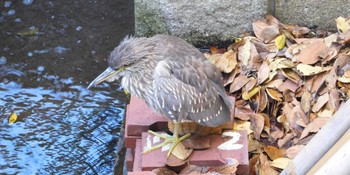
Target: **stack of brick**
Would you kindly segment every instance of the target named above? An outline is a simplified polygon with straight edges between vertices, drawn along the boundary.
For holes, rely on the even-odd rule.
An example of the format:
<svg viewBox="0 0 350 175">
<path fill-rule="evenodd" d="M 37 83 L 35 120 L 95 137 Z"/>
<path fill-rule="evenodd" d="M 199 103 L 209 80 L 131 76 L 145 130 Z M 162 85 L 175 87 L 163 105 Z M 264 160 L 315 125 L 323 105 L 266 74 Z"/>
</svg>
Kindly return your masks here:
<svg viewBox="0 0 350 175">
<path fill-rule="evenodd" d="M 148 129 L 157 132 L 167 132 L 168 130 L 167 118 L 154 112 L 141 100 L 135 97 L 131 97 L 130 103 L 127 107 L 126 115 L 125 134 L 125 145 L 127 149 L 126 154 L 126 164 L 129 175 L 138 175 L 155 174 L 150 171 L 157 168 L 166 167 L 166 155 L 168 150 L 157 149 L 146 154 L 141 154 L 146 144 L 146 138 L 154 136 L 148 134 Z M 242 149 L 230 150 L 219 150 L 218 146 L 228 140 L 218 135 L 212 135 L 208 136 L 210 139 L 210 148 L 202 150 L 194 150 L 188 159 L 187 165 L 208 166 L 209 167 L 214 166 L 227 165 L 226 158 L 233 158 L 239 161 L 239 165 L 237 170 L 237 174 L 248 174 L 248 150 L 247 131 L 238 131 L 241 136 L 237 144 L 243 145 Z M 232 125 L 227 125 L 228 126 L 222 129 L 232 130 Z"/>
</svg>

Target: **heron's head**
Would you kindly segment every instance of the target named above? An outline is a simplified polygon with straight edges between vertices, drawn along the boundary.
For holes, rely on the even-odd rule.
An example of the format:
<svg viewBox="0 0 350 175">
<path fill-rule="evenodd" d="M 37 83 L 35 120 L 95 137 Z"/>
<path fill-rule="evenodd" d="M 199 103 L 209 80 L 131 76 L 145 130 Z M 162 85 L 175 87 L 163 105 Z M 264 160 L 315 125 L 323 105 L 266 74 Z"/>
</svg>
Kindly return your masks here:
<svg viewBox="0 0 350 175">
<path fill-rule="evenodd" d="M 95 86 L 100 83 L 106 81 L 110 82 L 120 78 L 121 74 L 126 70 L 131 69 L 139 64 L 141 60 L 147 58 L 151 51 L 153 46 L 152 42 L 149 38 L 144 38 L 126 37 L 110 54 L 108 60 L 109 67 L 102 73 L 96 78 L 92 81 L 88 87 Z"/>
</svg>

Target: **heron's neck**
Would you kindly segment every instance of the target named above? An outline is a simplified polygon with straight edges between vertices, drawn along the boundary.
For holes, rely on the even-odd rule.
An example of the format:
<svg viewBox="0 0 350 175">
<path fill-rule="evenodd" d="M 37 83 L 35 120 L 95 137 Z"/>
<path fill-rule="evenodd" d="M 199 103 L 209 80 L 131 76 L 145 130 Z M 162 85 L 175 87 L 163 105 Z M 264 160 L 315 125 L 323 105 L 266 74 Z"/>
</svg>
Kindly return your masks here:
<svg viewBox="0 0 350 175">
<path fill-rule="evenodd" d="M 153 85 L 153 72 L 155 65 L 154 61 L 149 61 L 145 62 L 141 61 L 136 67 L 127 68 L 123 73 L 121 79 L 121 86 L 131 94 L 145 100 L 152 108 L 155 103 L 153 102 L 155 101 L 148 101 L 154 99 L 152 98 L 146 98 L 148 97 L 152 97 L 154 96 Z"/>
</svg>

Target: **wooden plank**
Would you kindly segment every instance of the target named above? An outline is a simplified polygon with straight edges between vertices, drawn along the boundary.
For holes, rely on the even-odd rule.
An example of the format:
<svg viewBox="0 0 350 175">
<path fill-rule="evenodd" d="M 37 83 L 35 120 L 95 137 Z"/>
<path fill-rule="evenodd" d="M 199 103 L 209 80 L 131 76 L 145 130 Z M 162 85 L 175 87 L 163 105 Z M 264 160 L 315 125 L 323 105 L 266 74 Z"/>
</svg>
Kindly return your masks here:
<svg viewBox="0 0 350 175">
<path fill-rule="evenodd" d="M 350 110 L 350 99 L 344 104 L 342 105 L 330 121 L 322 128 L 304 148 L 289 164 L 281 173 L 283 175 L 303 175 L 307 173 L 326 153 L 346 132 L 350 127 L 350 116 L 349 118 Z"/>
<path fill-rule="evenodd" d="M 320 174 L 318 175 L 325 174 L 350 174 L 350 169 L 349 165 L 350 159 L 350 128 L 342 138 L 323 156 L 307 174 L 307 175 Z"/>
</svg>

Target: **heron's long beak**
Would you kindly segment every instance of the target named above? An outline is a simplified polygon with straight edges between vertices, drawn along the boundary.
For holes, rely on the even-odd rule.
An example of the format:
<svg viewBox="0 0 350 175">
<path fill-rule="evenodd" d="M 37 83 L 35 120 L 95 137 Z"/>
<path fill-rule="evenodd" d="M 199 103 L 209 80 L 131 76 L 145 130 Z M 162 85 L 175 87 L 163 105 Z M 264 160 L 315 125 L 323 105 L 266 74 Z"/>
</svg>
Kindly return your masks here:
<svg viewBox="0 0 350 175">
<path fill-rule="evenodd" d="M 87 88 L 89 89 L 91 86 L 95 86 L 99 84 L 104 81 L 105 81 L 115 75 L 121 71 L 123 70 L 121 69 L 115 70 L 109 67 L 107 69 L 91 82 Z"/>
</svg>

